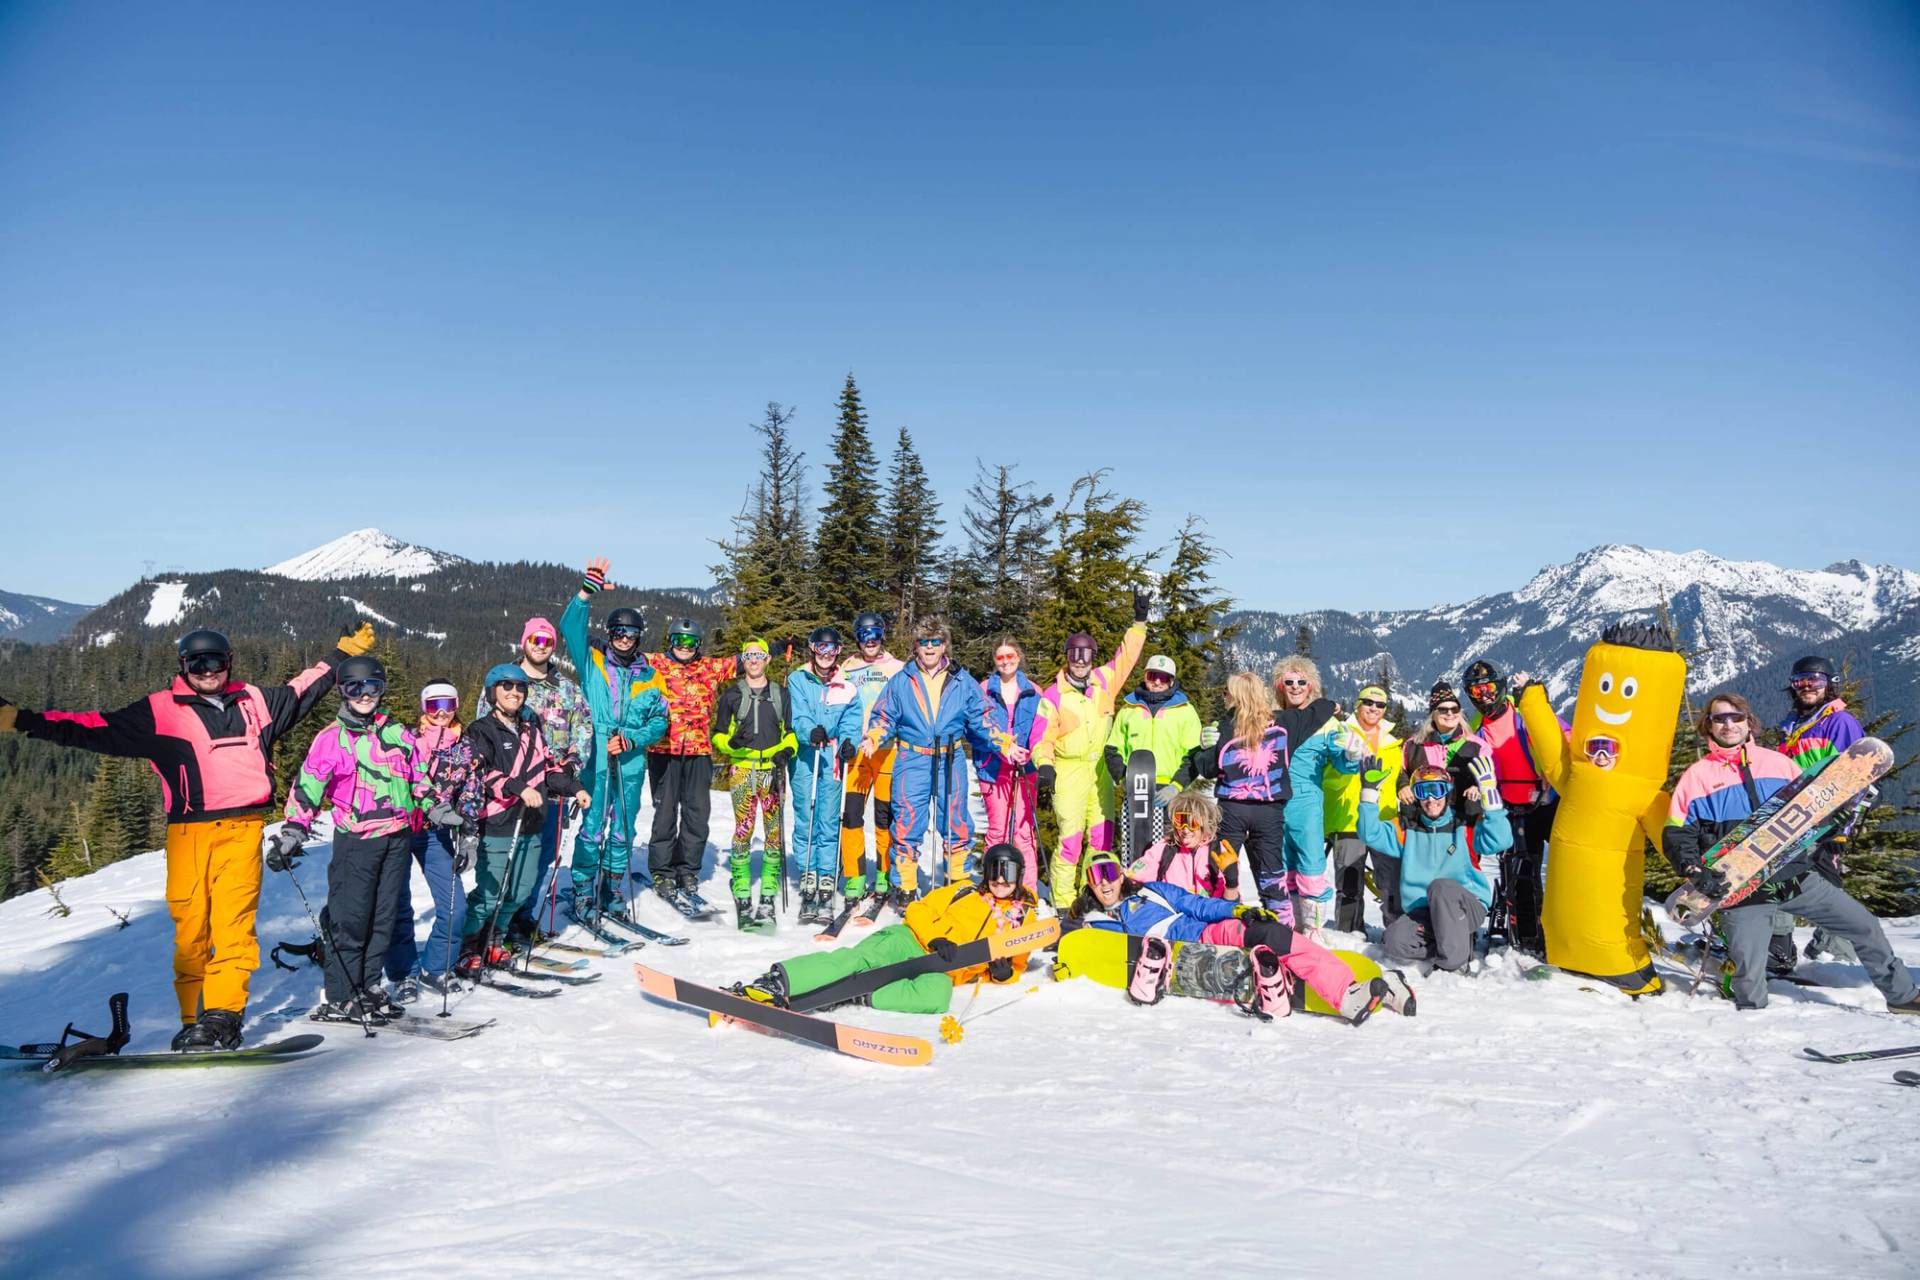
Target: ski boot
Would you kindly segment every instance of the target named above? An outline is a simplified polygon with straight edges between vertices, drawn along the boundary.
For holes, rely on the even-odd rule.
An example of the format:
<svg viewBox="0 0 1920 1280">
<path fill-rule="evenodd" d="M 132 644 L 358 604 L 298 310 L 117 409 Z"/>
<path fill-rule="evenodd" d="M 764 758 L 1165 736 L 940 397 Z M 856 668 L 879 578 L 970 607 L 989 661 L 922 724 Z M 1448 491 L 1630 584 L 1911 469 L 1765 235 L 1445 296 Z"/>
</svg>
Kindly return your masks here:
<svg viewBox="0 0 1920 1280">
<path fill-rule="evenodd" d="M 711 909 L 710 904 L 699 894 L 699 876 L 695 869 L 682 869 L 678 876 L 679 889 L 686 899 L 703 912 Z"/>
<path fill-rule="evenodd" d="M 1403 972 L 1398 969 L 1384 970 L 1377 982 L 1384 982 L 1388 989 L 1383 1001 L 1384 1007 L 1402 1016 L 1411 1017 L 1416 1015 L 1417 1005 L 1415 992 L 1407 982 Z"/>
<path fill-rule="evenodd" d="M 762 931 L 771 932 L 777 927 L 777 918 L 774 899 L 770 892 L 762 897 L 753 915 L 755 923 Z"/>
<path fill-rule="evenodd" d="M 817 879 L 814 873 L 808 872 L 801 877 L 798 887 L 800 905 L 797 919 L 799 923 L 806 924 L 816 923 L 819 918 L 815 900 L 817 888 Z"/>
<path fill-rule="evenodd" d="M 193 1039 L 196 1023 L 185 1023 L 171 1041 L 171 1050 L 178 1052 L 185 1051 Z"/>
<path fill-rule="evenodd" d="M 1897 1003 L 1889 1001 L 1887 1006 L 1888 1012 L 1896 1014 L 1915 1015 L 1920 1015 L 1920 989 L 1915 994 L 1903 1002 Z"/>
<path fill-rule="evenodd" d="M 384 1025 L 384 1021 L 373 1018 L 356 998 L 339 1001 L 324 1001 L 316 1005 L 308 1015 L 310 1020 L 320 1022 L 334 1022 L 360 1025 L 363 1021 L 375 1025 Z"/>
<path fill-rule="evenodd" d="M 903 919 L 908 905 L 912 900 L 913 895 L 899 885 L 893 885 L 885 895 L 886 904 L 899 916 Z"/>
<path fill-rule="evenodd" d="M 1374 1013 L 1385 1001 L 1390 989 L 1384 978 L 1375 978 L 1368 982 L 1357 981 L 1351 984 L 1341 1000 L 1338 1012 L 1353 1025 L 1358 1026 Z"/>
<path fill-rule="evenodd" d="M 1133 967 L 1126 993 L 1127 1000 L 1136 1005 L 1147 1006 L 1157 1004 L 1164 996 L 1171 972 L 1171 947 L 1164 939 L 1151 937 L 1143 939 L 1139 956 Z"/>
<path fill-rule="evenodd" d="M 1288 1016 L 1292 1010 L 1293 975 L 1281 964 L 1279 955 L 1270 947 L 1256 946 L 1249 951 L 1251 966 L 1250 983 L 1246 993 L 1238 1003 L 1242 1011 L 1263 1021 L 1268 1021 Z"/>
<path fill-rule="evenodd" d="M 185 1043 L 180 1046 L 180 1051 L 188 1053 L 229 1051 L 240 1047 L 242 1035 L 242 1014 L 221 1008 L 202 1011 L 197 1022 L 191 1028 L 186 1028 Z"/>
<path fill-rule="evenodd" d="M 406 1005 L 418 1001 L 421 997 L 420 972 L 416 969 L 399 979 L 392 981 L 388 997 L 391 1002 L 398 1005 Z"/>
<path fill-rule="evenodd" d="M 729 990 L 734 994 L 759 1002 L 782 1008 L 788 1007 L 790 1000 L 788 978 L 783 966 L 776 964 L 766 973 L 749 983 L 735 983 Z"/>
<path fill-rule="evenodd" d="M 754 901 L 749 897 L 735 897 L 736 921 L 738 929 L 744 932 L 751 932 L 755 930 L 757 923 Z"/>
<path fill-rule="evenodd" d="M 439 971 L 421 972 L 418 979 L 421 990 L 437 995 L 448 996 L 458 994 L 464 990 L 463 984 L 450 973 L 443 973 Z"/>
<path fill-rule="evenodd" d="M 360 1004 L 371 1020 L 382 1023 L 398 1020 L 407 1016 L 407 1010 L 389 998 L 386 992 L 376 985 L 368 988 L 361 993 Z"/>
</svg>

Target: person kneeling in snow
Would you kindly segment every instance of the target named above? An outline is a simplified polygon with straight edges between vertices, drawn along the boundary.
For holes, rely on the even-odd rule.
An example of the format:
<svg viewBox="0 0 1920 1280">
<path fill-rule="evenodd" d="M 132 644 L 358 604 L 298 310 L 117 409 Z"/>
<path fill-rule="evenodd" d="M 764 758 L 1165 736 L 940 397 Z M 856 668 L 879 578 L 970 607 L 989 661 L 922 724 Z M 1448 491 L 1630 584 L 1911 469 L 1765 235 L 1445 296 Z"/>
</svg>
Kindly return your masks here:
<svg viewBox="0 0 1920 1280">
<path fill-rule="evenodd" d="M 1128 874 L 1139 883 L 1163 881 L 1200 896 L 1239 901 L 1239 851 L 1232 843 L 1217 837 L 1221 814 L 1218 804 L 1202 790 L 1192 789 L 1180 792 L 1167 806 L 1173 836 L 1152 845 L 1128 867 Z"/>
<path fill-rule="evenodd" d="M 933 962 L 950 961 L 959 944 L 1020 928 L 1035 904 L 1032 894 L 1022 887 L 1023 859 L 1015 846 L 1002 842 L 982 855 L 979 882 L 956 881 L 908 904 L 903 923 L 879 929 L 854 946 L 802 954 L 776 964 L 757 980 L 734 987 L 736 993 L 784 1007 L 793 999 L 873 970 L 931 956 Z M 938 1014 L 948 1011 L 954 989 L 984 977 L 997 984 L 1012 983 L 1026 965 L 1025 954 L 959 969 L 932 969 L 848 996 L 846 1001 L 899 1012 Z"/>
<path fill-rule="evenodd" d="M 1261 906 L 1199 896 L 1166 881 L 1140 882 L 1128 877 L 1114 854 L 1096 851 L 1086 862 L 1086 886 L 1068 913 L 1067 927 L 1078 925 L 1121 932 L 1145 938 L 1127 995 L 1136 1003 L 1155 1004 L 1163 994 L 1172 969 L 1172 942 L 1203 942 L 1250 949 L 1255 985 L 1244 1008 L 1266 1019 L 1290 1014 L 1292 981 L 1301 980 L 1355 1026 L 1382 1006 L 1411 1016 L 1415 1011 L 1414 993 L 1398 970 L 1366 982 L 1357 981 L 1347 962 Z"/>
<path fill-rule="evenodd" d="M 1413 803 L 1401 802 L 1402 831 L 1380 819 L 1378 781 L 1363 784 L 1357 820 L 1359 834 L 1369 848 L 1399 861 L 1399 893 L 1404 913 L 1388 926 L 1381 943 L 1390 958 L 1404 962 L 1427 961 L 1447 971 L 1463 969 L 1473 957 L 1475 935 L 1491 910 L 1492 887 L 1480 864 L 1509 848 L 1513 839 L 1489 757 L 1477 754 L 1466 761 L 1478 793 L 1479 817 L 1465 817 L 1453 804 L 1453 780 L 1448 768 L 1431 764 L 1418 765 L 1406 783 Z M 1378 760 L 1362 761 L 1362 777 L 1379 777 Z"/>
</svg>

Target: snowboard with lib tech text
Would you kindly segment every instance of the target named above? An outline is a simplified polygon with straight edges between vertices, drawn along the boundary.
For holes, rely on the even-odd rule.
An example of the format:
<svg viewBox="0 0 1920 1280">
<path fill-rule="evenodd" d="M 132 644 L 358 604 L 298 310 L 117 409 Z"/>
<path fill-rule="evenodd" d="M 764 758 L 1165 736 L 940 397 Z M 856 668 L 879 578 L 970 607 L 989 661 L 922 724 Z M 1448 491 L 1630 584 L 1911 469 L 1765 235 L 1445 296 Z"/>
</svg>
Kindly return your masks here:
<svg viewBox="0 0 1920 1280">
<path fill-rule="evenodd" d="M 1133 752 L 1127 763 L 1123 778 L 1122 796 L 1124 809 L 1123 820 L 1116 838 L 1121 847 L 1116 851 L 1123 866 L 1131 865 L 1162 835 L 1165 823 L 1164 809 L 1154 803 L 1157 786 L 1157 761 L 1152 752 L 1144 749 Z"/>
</svg>

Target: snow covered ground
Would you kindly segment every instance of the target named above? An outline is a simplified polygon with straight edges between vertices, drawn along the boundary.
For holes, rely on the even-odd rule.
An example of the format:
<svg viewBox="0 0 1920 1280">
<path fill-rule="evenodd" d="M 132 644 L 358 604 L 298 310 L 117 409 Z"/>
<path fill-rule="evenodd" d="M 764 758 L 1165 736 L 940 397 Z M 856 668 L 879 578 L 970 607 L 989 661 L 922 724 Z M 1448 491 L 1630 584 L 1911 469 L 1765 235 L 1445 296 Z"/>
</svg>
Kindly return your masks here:
<svg viewBox="0 0 1920 1280">
<path fill-rule="evenodd" d="M 931 1068 L 887 1068 L 729 1026 L 642 997 L 625 961 L 595 961 L 603 981 L 538 1003 L 474 993 L 456 1011 L 501 1021 L 470 1041 L 439 1043 L 328 1026 L 326 1048 L 301 1062 L 254 1069 L 86 1074 L 59 1078 L 0 1063 L 0 1276 L 780 1275 L 1180 1275 L 1911 1276 L 1920 1270 L 1920 1092 L 1890 1084 L 1892 1064 L 1824 1066 L 1801 1060 L 1802 1045 L 1842 1050 L 1920 1042 L 1920 1024 L 1892 1017 L 1856 967 L 1808 966 L 1834 989 L 1774 984 L 1771 1009 L 1755 1015 L 1678 992 L 1637 1003 L 1563 977 L 1531 984 L 1500 962 L 1482 976 L 1425 979 L 1416 1020 L 1381 1014 L 1359 1030 L 1308 1015 L 1258 1026 L 1218 1006 L 1180 1000 L 1137 1010 L 1110 988 L 1041 978 L 980 996 L 963 1042 L 940 1044 L 932 1019 L 849 1010 L 844 1016 L 936 1041 Z M 162 1049 L 175 1028 L 160 854 L 146 855 L 63 887 L 72 916 L 52 919 L 44 891 L 0 904 L 0 1040 L 56 1037 L 67 1020 L 102 1031 L 108 994 L 131 991 L 136 1049 Z M 645 916 L 696 940 L 637 957 L 687 977 L 730 982 L 811 943 L 810 928 L 748 938 L 649 904 Z M 319 977 L 264 968 L 255 976 L 249 1038 L 275 1031 L 273 1012 L 313 1000 Z M 271 875 L 259 923 L 264 946 L 312 932 L 290 881 Z M 322 847 L 299 870 L 316 907 L 325 882 Z M 1920 920 L 1892 929 L 1908 962 L 1920 961 Z M 726 897 L 709 852 L 707 896 Z"/>
</svg>

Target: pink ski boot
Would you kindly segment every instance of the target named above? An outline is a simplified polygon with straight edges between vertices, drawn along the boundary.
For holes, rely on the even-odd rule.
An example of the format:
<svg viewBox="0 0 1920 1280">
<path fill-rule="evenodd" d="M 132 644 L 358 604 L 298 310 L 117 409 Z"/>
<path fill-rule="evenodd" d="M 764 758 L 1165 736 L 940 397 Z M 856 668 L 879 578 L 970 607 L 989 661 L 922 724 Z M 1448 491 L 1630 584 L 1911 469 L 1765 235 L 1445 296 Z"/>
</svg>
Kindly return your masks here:
<svg viewBox="0 0 1920 1280">
<path fill-rule="evenodd" d="M 1287 1017 L 1292 1011 L 1293 976 L 1282 964 L 1279 955 L 1269 947 L 1259 945 L 1250 951 L 1252 988 L 1241 1007 L 1246 1012 L 1263 1020 Z"/>
<path fill-rule="evenodd" d="M 1171 947 L 1163 938 L 1144 938 L 1126 992 L 1128 1000 L 1136 1005 L 1150 1006 L 1159 1002 L 1164 995 L 1171 971 Z"/>
</svg>

